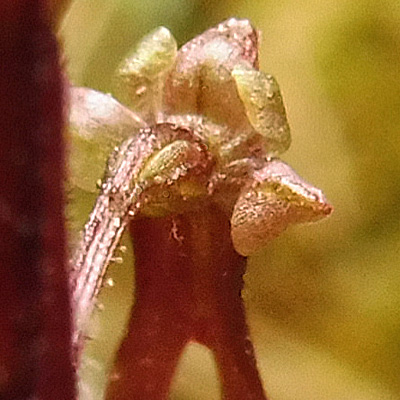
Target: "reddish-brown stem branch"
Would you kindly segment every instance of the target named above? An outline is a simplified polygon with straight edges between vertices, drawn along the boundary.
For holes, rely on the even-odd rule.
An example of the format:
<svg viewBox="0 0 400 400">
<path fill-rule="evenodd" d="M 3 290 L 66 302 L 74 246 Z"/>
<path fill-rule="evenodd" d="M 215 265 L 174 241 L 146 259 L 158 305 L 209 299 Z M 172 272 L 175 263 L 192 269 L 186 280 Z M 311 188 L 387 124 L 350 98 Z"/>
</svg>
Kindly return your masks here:
<svg viewBox="0 0 400 400">
<path fill-rule="evenodd" d="M 224 398 L 229 400 L 266 399 L 256 367 L 252 345 L 249 339 L 241 296 L 242 280 L 246 260 L 234 251 L 230 237 L 229 219 L 214 205 L 205 205 L 196 211 L 162 219 L 149 219 L 133 222 L 131 228 L 135 249 L 136 267 L 136 300 L 127 336 L 121 346 L 107 396 L 108 400 L 143 399 L 162 400 L 166 399 L 180 353 L 189 341 L 198 341 L 213 350 L 219 367 Z"/>
<path fill-rule="evenodd" d="M 144 161 L 154 149 L 154 144 L 147 135 L 142 134 L 137 137 L 127 140 L 113 156 L 116 164 L 110 175 L 103 184 L 101 193 L 97 199 L 93 210 L 83 232 L 81 240 L 70 263 L 72 271 L 70 276 L 74 315 L 74 332 L 73 339 L 75 363 L 77 363 L 82 349 L 82 341 L 88 321 L 94 308 L 104 275 L 128 220 L 128 213 L 131 206 L 137 202 L 142 189 L 133 183 Z"/>
<path fill-rule="evenodd" d="M 109 157 L 105 180 L 93 210 L 83 232 L 81 240 L 71 261 L 71 288 L 73 300 L 75 330 L 73 338 L 75 362 L 78 363 L 83 344 L 82 340 L 88 322 L 96 302 L 97 296 L 102 284 L 103 278 L 112 256 L 129 218 L 134 218 L 142 209 L 146 202 L 147 190 L 157 188 L 162 191 L 172 185 L 175 180 L 161 177 L 157 180 L 143 180 L 139 181 L 138 177 L 149 157 L 167 145 L 177 140 L 186 140 L 192 142 L 192 159 L 189 166 L 187 159 L 182 165 L 178 163 L 175 170 L 176 180 L 192 172 L 196 175 L 202 172 L 205 176 L 205 168 L 209 169 L 210 160 L 207 152 L 190 130 L 181 128 L 169 123 L 161 123 L 151 129 L 143 129 L 136 135 L 122 143 L 119 148 Z M 185 169 L 185 174 L 180 170 Z"/>
<path fill-rule="evenodd" d="M 63 198 L 64 166 L 63 125 L 63 91 L 57 44 L 48 22 L 48 12 L 45 8 L 46 2 L 37 0 L 0 1 L 0 144 L 0 355 L 0 399 L 72 400 L 75 396 L 75 386 L 71 358 L 71 317 L 67 277 Z"/>
</svg>

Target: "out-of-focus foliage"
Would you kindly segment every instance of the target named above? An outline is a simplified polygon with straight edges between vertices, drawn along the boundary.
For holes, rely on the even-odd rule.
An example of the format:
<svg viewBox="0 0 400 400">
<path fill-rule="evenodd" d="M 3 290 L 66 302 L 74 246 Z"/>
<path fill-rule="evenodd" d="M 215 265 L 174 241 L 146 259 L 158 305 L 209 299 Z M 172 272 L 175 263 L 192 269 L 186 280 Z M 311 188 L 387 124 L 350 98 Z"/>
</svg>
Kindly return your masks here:
<svg viewBox="0 0 400 400">
<path fill-rule="evenodd" d="M 283 94 L 293 138 L 291 148 L 283 158 L 312 183 L 322 188 L 336 209 L 331 218 L 319 224 L 294 227 L 249 260 L 244 294 L 261 372 L 267 391 L 273 400 L 345 400 L 400 399 L 400 266 L 399 260 L 400 238 L 399 214 L 400 208 L 400 21 L 400 2 L 396 0 L 281 1 L 261 0 L 250 1 L 173 0 L 161 1 L 117 0 L 75 0 L 61 30 L 65 48 L 69 76 L 74 84 L 110 92 L 112 73 L 139 38 L 159 25 L 167 26 L 178 40 L 179 44 L 230 16 L 249 18 L 262 33 L 261 69 L 276 76 Z M 115 275 L 115 286 L 102 292 L 105 310 L 95 315 L 95 340 L 91 341 L 83 374 L 89 389 L 82 391 L 84 400 L 98 399 L 104 366 L 110 362 L 108 344 L 115 348 L 114 332 L 121 334 L 122 311 L 127 313 L 132 296 L 132 260 L 125 260 L 124 264 L 111 266 L 111 275 Z M 172 400 L 206 400 L 219 398 L 215 367 L 209 352 L 196 346 L 186 351 L 176 377 Z M 83 224 L 85 213 L 75 211 L 71 214 L 75 225 Z M 72 193 L 72 207 L 79 201 L 79 194 Z"/>
</svg>

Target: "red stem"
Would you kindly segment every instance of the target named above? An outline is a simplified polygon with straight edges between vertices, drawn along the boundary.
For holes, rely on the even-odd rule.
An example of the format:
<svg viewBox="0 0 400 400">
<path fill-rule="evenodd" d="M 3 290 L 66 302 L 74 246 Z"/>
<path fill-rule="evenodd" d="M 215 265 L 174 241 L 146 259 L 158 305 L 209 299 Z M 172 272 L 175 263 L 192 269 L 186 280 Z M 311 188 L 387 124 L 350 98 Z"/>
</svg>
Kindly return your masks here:
<svg viewBox="0 0 400 400">
<path fill-rule="evenodd" d="M 0 399 L 72 400 L 75 396 L 74 378 L 71 360 L 71 320 L 67 281 L 63 200 L 64 150 L 62 138 L 63 124 L 63 99 L 61 74 L 57 44 L 47 21 L 48 17 L 44 1 L 34 0 L 0 1 L 0 145 L 0 374 Z"/>
<path fill-rule="evenodd" d="M 108 393 L 107 400 L 137 400 L 141 399 L 166 400 L 178 359 L 185 345 L 190 341 L 197 341 L 212 349 L 216 357 L 220 372 L 224 399 L 235 400 L 257 399 L 266 400 L 259 377 L 245 319 L 243 303 L 240 295 L 243 284 L 242 276 L 245 269 L 246 260 L 234 251 L 230 237 L 229 219 L 216 206 L 212 205 L 187 214 L 160 219 L 146 219 L 131 223 L 131 232 L 134 239 L 136 278 L 136 301 L 127 335 L 120 349 Z"/>
</svg>

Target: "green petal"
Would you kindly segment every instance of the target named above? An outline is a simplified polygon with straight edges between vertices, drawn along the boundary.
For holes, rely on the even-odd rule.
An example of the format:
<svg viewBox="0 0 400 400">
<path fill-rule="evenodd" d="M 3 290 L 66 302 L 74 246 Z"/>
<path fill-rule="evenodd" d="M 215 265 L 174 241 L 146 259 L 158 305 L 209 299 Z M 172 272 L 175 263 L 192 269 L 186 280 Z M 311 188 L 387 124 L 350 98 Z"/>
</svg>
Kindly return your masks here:
<svg viewBox="0 0 400 400">
<path fill-rule="evenodd" d="M 251 124 L 257 133 L 261 135 L 263 146 L 267 153 L 273 154 L 285 152 L 289 147 L 291 142 L 289 125 L 287 121 L 286 114 L 278 84 L 272 76 L 241 64 L 236 66 L 233 70 L 232 75 L 236 83 L 238 94 L 245 107 L 247 116 Z"/>
<path fill-rule="evenodd" d="M 139 129 L 147 125 L 135 114 L 108 95 L 86 88 L 70 88 L 70 107 L 68 133 L 70 142 L 69 151 L 69 176 L 70 184 L 88 192 L 97 192 L 96 182 L 103 177 L 107 158 L 115 147 L 125 139 L 137 133 Z"/>
<path fill-rule="evenodd" d="M 177 52 L 177 44 L 174 38 L 168 29 L 164 27 L 159 27 L 141 40 L 131 55 L 126 58 L 117 70 L 115 78 L 116 91 L 118 98 L 135 111 L 142 113 L 143 118 L 149 122 L 154 122 L 157 118 L 157 114 L 162 111 L 162 101 L 163 83 L 167 73 L 174 64 Z"/>
</svg>

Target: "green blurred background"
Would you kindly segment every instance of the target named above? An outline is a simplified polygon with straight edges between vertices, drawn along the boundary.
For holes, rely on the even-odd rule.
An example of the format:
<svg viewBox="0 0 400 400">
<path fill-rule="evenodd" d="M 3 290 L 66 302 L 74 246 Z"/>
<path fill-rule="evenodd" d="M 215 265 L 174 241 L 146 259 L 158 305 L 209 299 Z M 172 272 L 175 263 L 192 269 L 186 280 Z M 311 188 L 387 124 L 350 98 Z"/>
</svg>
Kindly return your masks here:
<svg viewBox="0 0 400 400">
<path fill-rule="evenodd" d="M 110 79 L 116 66 L 140 37 L 157 26 L 164 25 L 173 32 L 180 45 L 202 31 L 231 16 L 247 18 L 262 32 L 261 69 L 274 75 L 279 82 L 287 109 L 293 140 L 291 148 L 283 157 L 302 176 L 322 189 L 336 208 L 330 219 L 317 224 L 292 228 L 258 254 L 249 259 L 244 295 L 262 379 L 272 400 L 400 400 L 400 228 L 399 223 L 400 195 L 400 0 L 280 0 L 226 1 L 208 0 L 75 0 L 62 25 L 61 34 L 65 49 L 67 71 L 74 84 L 111 92 Z M 111 268 L 115 286 L 102 292 L 103 312 L 94 314 L 92 329 L 94 340 L 90 342 L 82 373 L 81 398 L 85 400 L 101 400 L 103 376 L 109 364 L 132 300 L 132 269 L 129 261 Z M 218 400 L 220 391 L 211 353 L 194 344 L 183 355 L 175 380 L 171 400 Z M 84 223 L 94 197 L 72 192 L 70 219 L 78 226 Z"/>
</svg>

